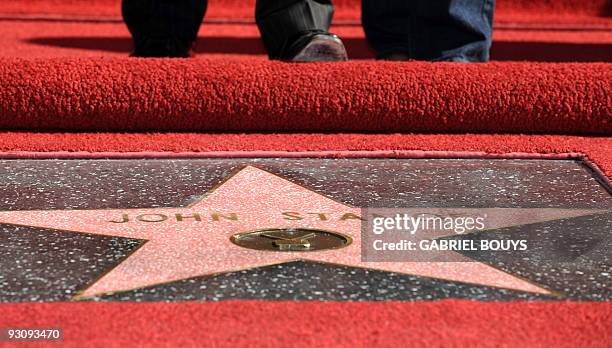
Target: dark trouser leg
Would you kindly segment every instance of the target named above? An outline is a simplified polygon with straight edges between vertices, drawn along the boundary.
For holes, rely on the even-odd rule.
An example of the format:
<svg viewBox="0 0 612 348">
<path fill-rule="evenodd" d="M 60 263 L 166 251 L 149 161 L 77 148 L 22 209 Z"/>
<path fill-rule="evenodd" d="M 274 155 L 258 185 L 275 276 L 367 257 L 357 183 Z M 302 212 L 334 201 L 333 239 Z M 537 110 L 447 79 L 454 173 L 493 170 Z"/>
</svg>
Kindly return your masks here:
<svg viewBox="0 0 612 348">
<path fill-rule="evenodd" d="M 134 40 L 134 56 L 161 57 L 187 57 L 195 41 L 207 7 L 207 0 L 123 0 L 122 5 L 123 17 Z"/>
<path fill-rule="evenodd" d="M 365 32 L 368 39 L 381 58 L 393 54 L 403 54 L 410 58 L 420 60 L 461 60 L 479 62 L 488 60 L 491 41 L 494 6 L 494 0 L 363 0 L 362 18 Z"/>
<path fill-rule="evenodd" d="M 291 52 L 295 42 L 306 35 L 320 33 L 327 33 L 331 24 L 334 10 L 331 0 L 258 0 L 256 7 L 256 20 L 263 41 L 269 56 L 272 59 L 286 59 L 296 52 Z"/>
</svg>

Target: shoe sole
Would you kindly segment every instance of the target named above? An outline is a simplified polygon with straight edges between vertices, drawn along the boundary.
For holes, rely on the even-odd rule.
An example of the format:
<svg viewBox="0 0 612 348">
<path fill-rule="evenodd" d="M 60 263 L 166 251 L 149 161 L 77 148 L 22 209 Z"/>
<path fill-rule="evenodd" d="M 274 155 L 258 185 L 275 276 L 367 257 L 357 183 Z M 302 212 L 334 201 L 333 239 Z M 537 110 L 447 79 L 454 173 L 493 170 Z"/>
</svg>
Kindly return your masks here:
<svg viewBox="0 0 612 348">
<path fill-rule="evenodd" d="M 348 61 L 348 54 L 342 42 L 339 38 L 335 38 L 321 35 L 322 36 L 316 36 L 290 61 L 295 62 L 323 62 Z"/>
</svg>

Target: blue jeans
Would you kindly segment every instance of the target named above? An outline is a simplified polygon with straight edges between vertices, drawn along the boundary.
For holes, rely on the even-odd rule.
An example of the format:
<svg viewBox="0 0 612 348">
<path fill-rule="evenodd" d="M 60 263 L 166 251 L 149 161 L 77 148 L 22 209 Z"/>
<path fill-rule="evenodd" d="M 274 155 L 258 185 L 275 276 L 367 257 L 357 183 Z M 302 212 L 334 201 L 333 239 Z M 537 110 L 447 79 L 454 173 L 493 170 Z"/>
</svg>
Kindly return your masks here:
<svg viewBox="0 0 612 348">
<path fill-rule="evenodd" d="M 494 0 L 362 0 L 362 20 L 364 29 L 369 42 L 381 57 L 394 53 L 400 53 L 417 60 L 453 60 L 477 62 L 487 61 L 492 40 L 492 33 L 494 6 Z"/>
<path fill-rule="evenodd" d="M 494 6 L 494 0 L 362 0 L 362 22 L 368 40 L 377 52 L 380 58 L 393 54 L 399 54 L 417 60 L 451 60 L 479 62 L 488 60 L 491 42 Z M 334 9 L 331 0 L 258 0 L 256 14 L 257 21 L 264 42 L 271 57 L 282 56 L 283 44 L 289 42 L 294 38 L 307 32 L 325 32 L 329 29 Z"/>
</svg>

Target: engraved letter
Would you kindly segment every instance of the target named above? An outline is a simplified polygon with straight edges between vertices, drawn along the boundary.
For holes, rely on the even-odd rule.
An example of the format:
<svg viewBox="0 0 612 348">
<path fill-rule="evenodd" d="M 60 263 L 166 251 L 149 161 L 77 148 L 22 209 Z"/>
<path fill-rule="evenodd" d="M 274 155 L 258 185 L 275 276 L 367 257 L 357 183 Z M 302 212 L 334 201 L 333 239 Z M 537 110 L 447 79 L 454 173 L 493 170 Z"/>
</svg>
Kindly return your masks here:
<svg viewBox="0 0 612 348">
<path fill-rule="evenodd" d="M 228 215 L 224 215 L 216 213 L 212 214 L 212 220 L 217 222 L 221 220 L 221 218 L 228 219 L 226 220 L 238 221 L 239 219 L 237 214 L 235 213 L 231 213 Z"/>
<path fill-rule="evenodd" d="M 343 221 L 352 219 L 361 220 L 361 217 L 355 214 L 351 213 L 345 213 L 341 218 Z"/>
<path fill-rule="evenodd" d="M 303 220 L 303 217 L 301 217 L 300 213 L 296 212 L 283 212 L 282 215 L 283 215 L 285 220 Z"/>
<path fill-rule="evenodd" d="M 309 213 L 307 214 L 313 215 L 317 215 L 321 221 L 327 221 L 328 219 L 327 214 L 325 213 Z"/>
<path fill-rule="evenodd" d="M 161 214 L 142 214 L 137 216 L 137 220 L 139 221 L 146 222 L 162 222 L 168 219 L 168 216 Z"/>
<path fill-rule="evenodd" d="M 188 215 L 176 214 L 176 219 L 179 223 L 180 222 L 184 221 L 184 219 L 193 219 L 198 222 L 201 221 L 201 218 L 199 214 L 195 213 L 191 214 L 193 215 Z"/>
<path fill-rule="evenodd" d="M 115 221 L 111 220 L 107 222 L 116 223 L 125 223 L 129 222 L 129 215 L 127 214 L 122 214 L 122 220 L 120 221 Z"/>
</svg>

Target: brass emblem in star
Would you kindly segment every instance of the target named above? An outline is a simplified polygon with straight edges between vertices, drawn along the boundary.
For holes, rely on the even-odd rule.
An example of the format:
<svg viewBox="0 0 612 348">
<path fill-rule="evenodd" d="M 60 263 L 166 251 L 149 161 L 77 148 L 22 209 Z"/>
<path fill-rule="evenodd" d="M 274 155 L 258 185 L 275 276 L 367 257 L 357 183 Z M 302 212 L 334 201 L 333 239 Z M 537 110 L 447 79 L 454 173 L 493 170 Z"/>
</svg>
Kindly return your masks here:
<svg viewBox="0 0 612 348">
<path fill-rule="evenodd" d="M 231 237 L 231 241 L 236 245 L 250 249 L 272 251 L 318 251 L 341 248 L 350 245 L 352 241 L 350 237 L 329 231 L 301 228 L 277 228 L 236 234 Z"/>
</svg>

